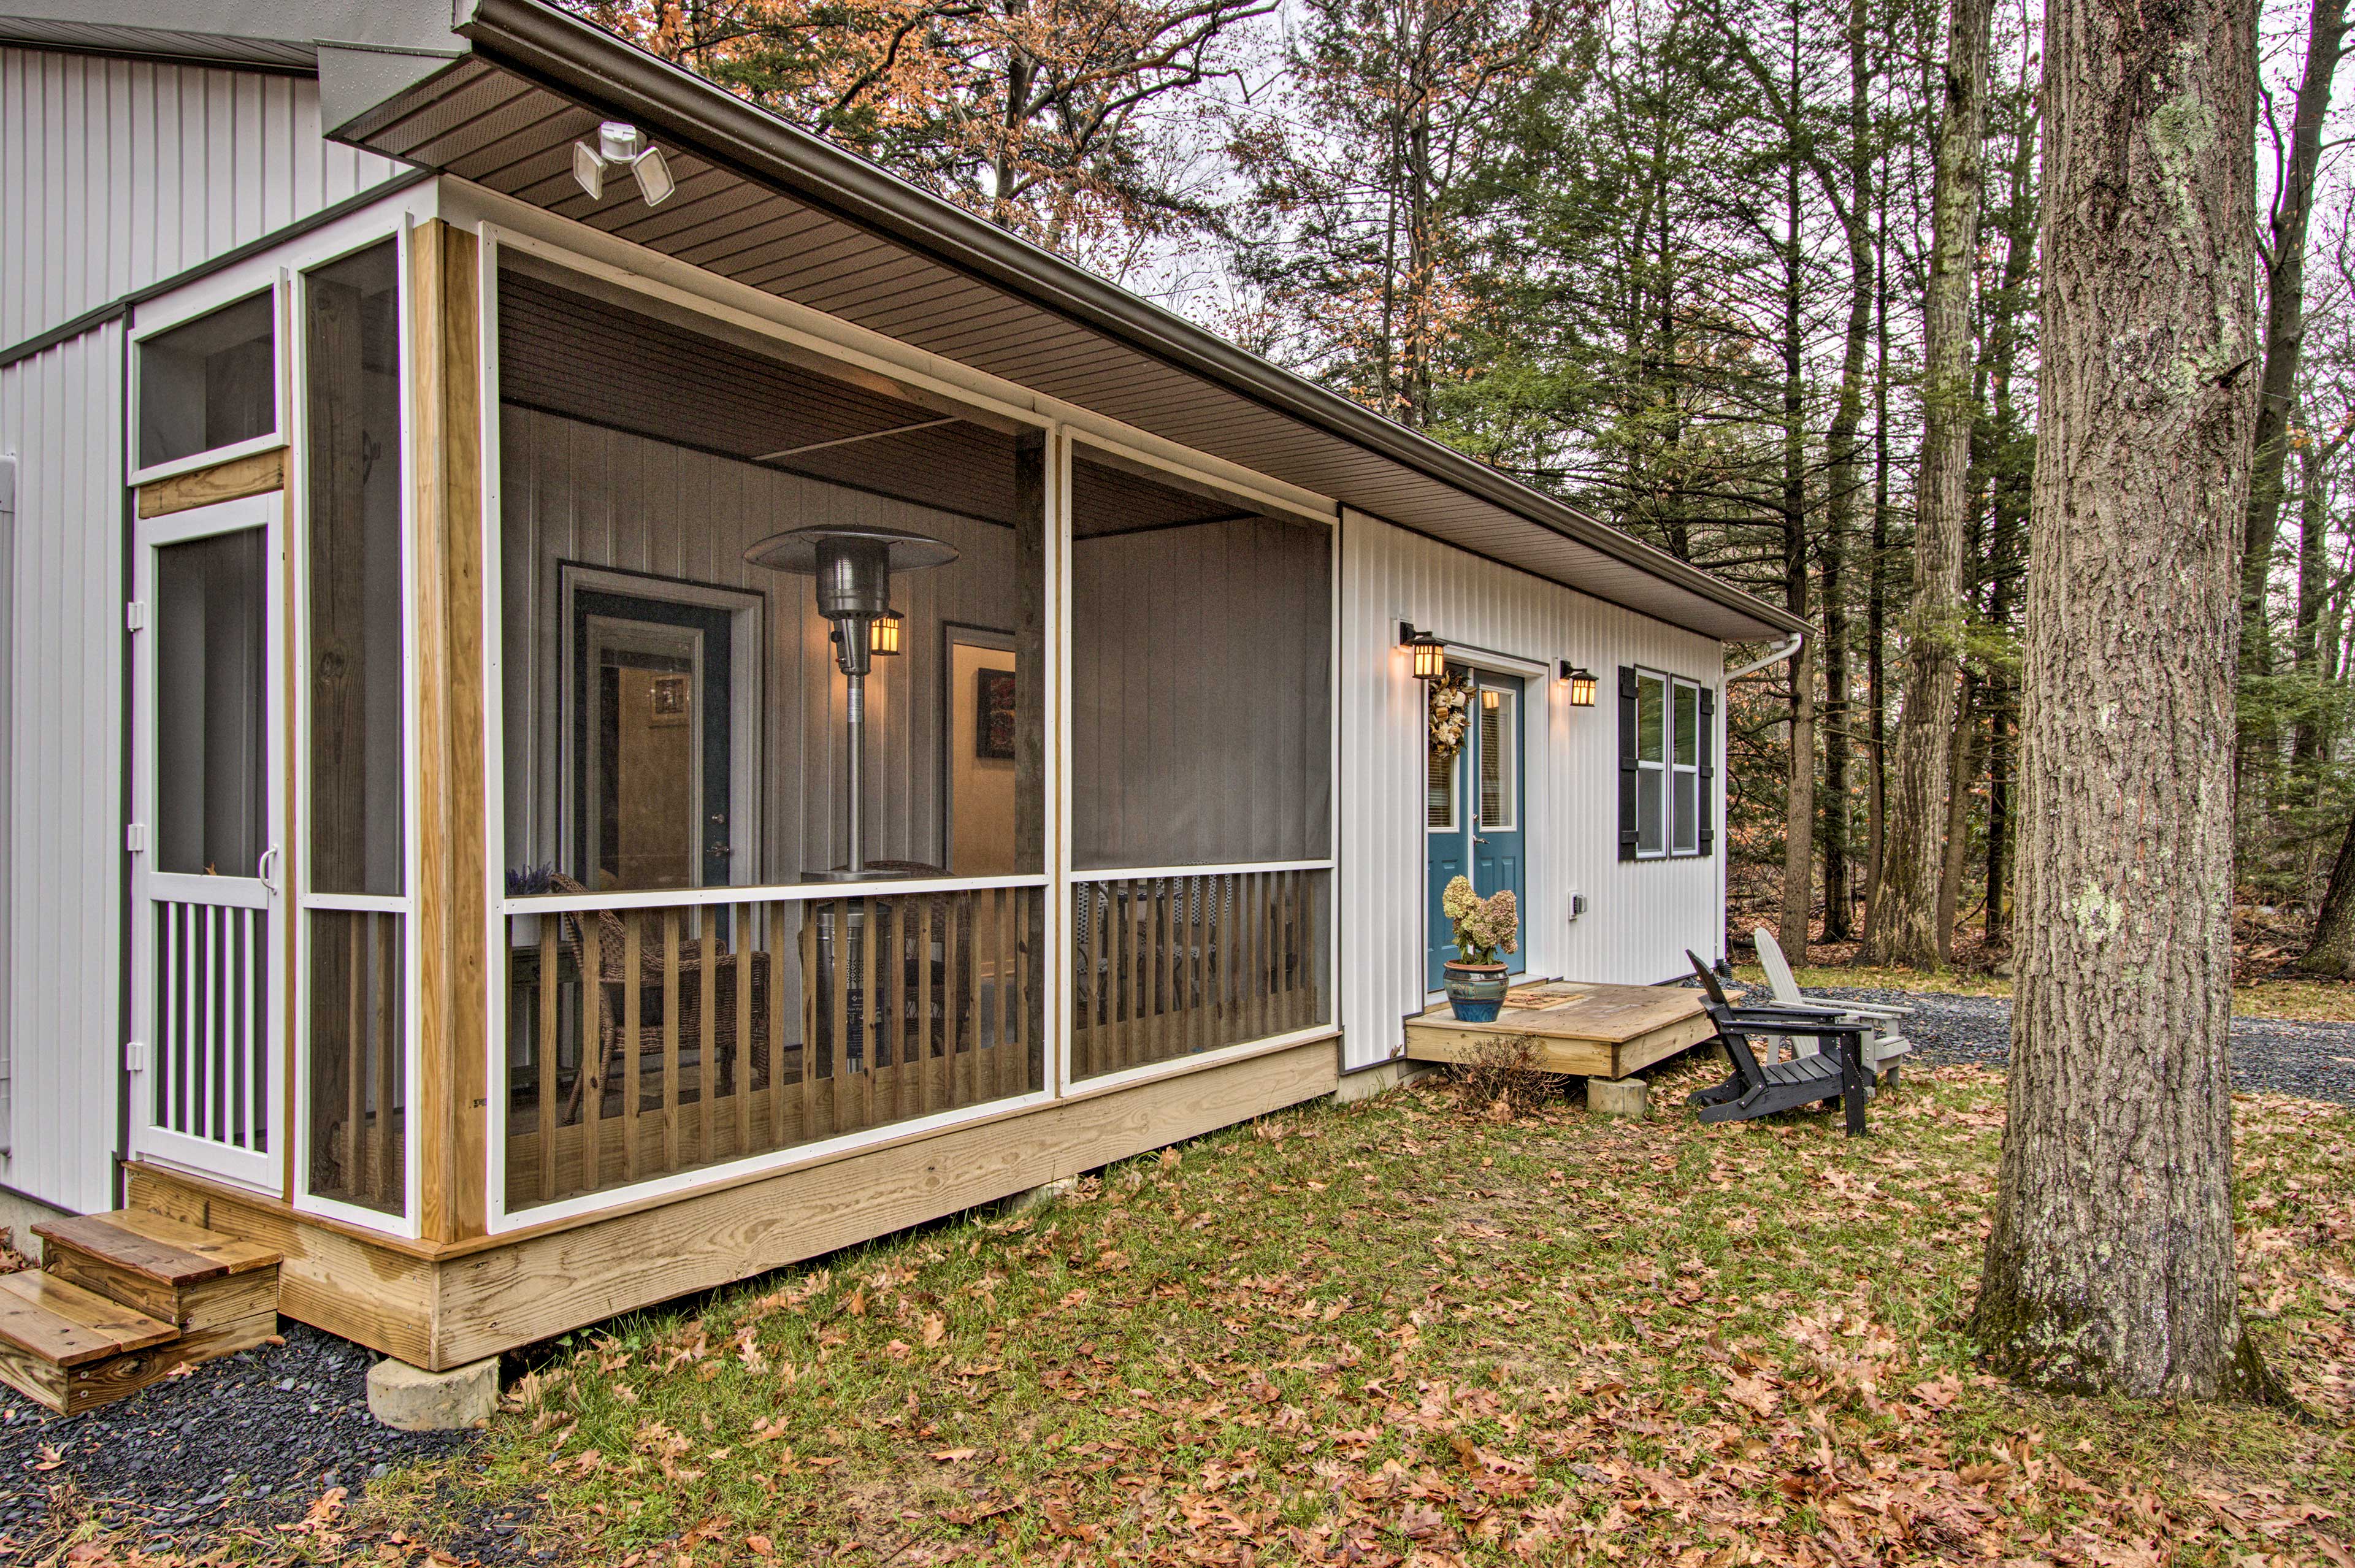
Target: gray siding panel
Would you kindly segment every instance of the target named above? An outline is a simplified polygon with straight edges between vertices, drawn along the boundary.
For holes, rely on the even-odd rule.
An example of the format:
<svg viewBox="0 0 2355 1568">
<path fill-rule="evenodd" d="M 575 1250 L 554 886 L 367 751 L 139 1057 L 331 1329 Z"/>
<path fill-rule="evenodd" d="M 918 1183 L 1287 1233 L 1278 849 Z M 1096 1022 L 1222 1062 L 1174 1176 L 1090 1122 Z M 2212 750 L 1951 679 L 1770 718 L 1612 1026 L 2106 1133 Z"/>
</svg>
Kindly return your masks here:
<svg viewBox="0 0 2355 1568">
<path fill-rule="evenodd" d="M 6 970 L 14 981 L 0 999 L 11 1041 L 14 1136 L 0 1182 L 54 1205 L 82 1211 L 109 1207 L 117 1129 L 116 1062 L 120 1047 L 123 631 L 124 495 L 119 436 L 121 327 L 112 324 L 0 370 L 0 450 L 17 456 L 15 571 L 7 608 L 7 666 L 16 677 L 6 747 L 14 773 L 7 847 Z"/>
<path fill-rule="evenodd" d="M 22 342 L 100 306 L 307 217 L 395 176 L 399 166 L 373 153 L 325 142 L 319 133 L 316 82 L 292 76 L 7 48 L 0 48 L 0 232 L 9 236 L 9 264 L 0 271 L 0 347 Z"/>
</svg>

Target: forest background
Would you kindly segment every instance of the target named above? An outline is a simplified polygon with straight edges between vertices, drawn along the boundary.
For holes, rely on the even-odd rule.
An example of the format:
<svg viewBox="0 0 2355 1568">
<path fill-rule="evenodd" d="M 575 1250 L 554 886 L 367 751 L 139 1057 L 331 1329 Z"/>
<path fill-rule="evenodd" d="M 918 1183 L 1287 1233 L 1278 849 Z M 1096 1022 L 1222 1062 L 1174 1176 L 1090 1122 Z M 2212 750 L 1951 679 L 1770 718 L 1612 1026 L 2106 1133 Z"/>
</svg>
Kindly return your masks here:
<svg viewBox="0 0 2355 1568">
<path fill-rule="evenodd" d="M 1728 837 L 1735 932 L 1763 919 L 1794 955 L 2006 968 L 2018 821 L 2019 649 L 2037 416 L 2040 7 L 2014 0 L 570 0 L 589 18 L 1263 355 L 1810 619 L 1811 646 L 1728 693 Z M 2246 530 L 2235 799 L 2240 965 L 2355 979 L 2355 185 L 2341 169 L 2346 0 L 2263 0 L 2255 207 L 2263 388 Z"/>
</svg>

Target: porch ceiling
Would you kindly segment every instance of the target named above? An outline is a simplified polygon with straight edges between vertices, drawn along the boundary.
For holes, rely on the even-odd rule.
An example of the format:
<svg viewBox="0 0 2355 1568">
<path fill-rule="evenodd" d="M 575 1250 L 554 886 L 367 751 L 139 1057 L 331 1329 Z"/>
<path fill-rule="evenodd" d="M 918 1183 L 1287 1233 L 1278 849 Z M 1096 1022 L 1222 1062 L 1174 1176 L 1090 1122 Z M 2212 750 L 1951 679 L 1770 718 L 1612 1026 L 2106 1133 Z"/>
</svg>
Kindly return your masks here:
<svg viewBox="0 0 2355 1568">
<path fill-rule="evenodd" d="M 1760 640 L 1804 629 L 1795 618 L 1503 475 L 1255 357 L 1133 296 L 538 0 L 480 0 L 465 30 L 474 52 L 337 129 L 339 139 L 464 178 L 570 219 L 1385 518 L 1414 530 L 1692 631 L 1727 640 Z M 660 209 L 632 200 L 590 201 L 570 177 L 570 146 L 608 117 L 645 126 L 668 151 L 679 189 Z"/>
</svg>

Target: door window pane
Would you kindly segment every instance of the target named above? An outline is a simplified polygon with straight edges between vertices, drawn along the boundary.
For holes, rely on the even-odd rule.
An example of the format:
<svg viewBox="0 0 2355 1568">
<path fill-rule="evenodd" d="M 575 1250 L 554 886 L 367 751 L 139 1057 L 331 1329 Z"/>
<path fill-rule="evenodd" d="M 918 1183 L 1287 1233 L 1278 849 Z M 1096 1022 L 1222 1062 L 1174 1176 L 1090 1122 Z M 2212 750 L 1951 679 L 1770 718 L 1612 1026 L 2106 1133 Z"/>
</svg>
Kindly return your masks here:
<svg viewBox="0 0 2355 1568">
<path fill-rule="evenodd" d="M 308 530 L 309 885 L 316 892 L 398 896 L 405 888 L 402 682 L 401 485 L 397 264 L 393 242 L 389 240 L 307 275 L 304 283 Z"/>
<path fill-rule="evenodd" d="M 1477 714 L 1479 725 L 1480 824 L 1487 827 L 1511 829 L 1518 822 L 1516 742 L 1518 729 L 1517 697 L 1512 691 L 1493 688 L 1498 705 L 1492 709 L 1487 706 L 1488 692 L 1484 690 Z"/>
<path fill-rule="evenodd" d="M 139 352 L 139 464 L 144 468 L 271 434 L 277 427 L 273 296 L 267 290 L 141 342 Z"/>
<path fill-rule="evenodd" d="M 1427 749 L 1427 827 L 1434 829 L 1453 829 L 1457 826 L 1455 802 L 1459 754 L 1444 756 L 1435 749 Z"/>
<path fill-rule="evenodd" d="M 155 556 L 156 863 L 165 873 L 253 877 L 267 842 L 266 567 L 262 529 L 246 528 L 158 549 Z"/>
</svg>

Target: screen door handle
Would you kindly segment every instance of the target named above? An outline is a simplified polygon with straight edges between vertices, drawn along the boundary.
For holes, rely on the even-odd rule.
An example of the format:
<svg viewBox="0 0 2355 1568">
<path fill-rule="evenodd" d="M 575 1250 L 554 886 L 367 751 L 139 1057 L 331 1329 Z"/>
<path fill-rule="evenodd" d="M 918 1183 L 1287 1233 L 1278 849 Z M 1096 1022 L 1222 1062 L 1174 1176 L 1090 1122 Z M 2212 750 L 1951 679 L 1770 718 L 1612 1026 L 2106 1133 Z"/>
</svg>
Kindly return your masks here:
<svg viewBox="0 0 2355 1568">
<path fill-rule="evenodd" d="M 256 877 L 272 895 L 278 891 L 277 886 L 271 877 L 271 868 L 280 853 L 280 846 L 274 843 L 262 852 L 258 860 Z"/>
</svg>

